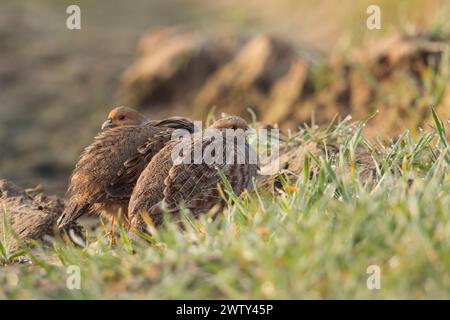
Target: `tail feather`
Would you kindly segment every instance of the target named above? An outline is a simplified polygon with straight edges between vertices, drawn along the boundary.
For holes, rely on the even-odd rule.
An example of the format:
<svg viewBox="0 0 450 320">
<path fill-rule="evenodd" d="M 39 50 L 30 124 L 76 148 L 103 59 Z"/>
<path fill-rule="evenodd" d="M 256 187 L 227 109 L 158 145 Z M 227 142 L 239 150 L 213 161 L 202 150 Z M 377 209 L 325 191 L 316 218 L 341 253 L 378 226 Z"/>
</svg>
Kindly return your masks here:
<svg viewBox="0 0 450 320">
<path fill-rule="evenodd" d="M 65 227 L 72 222 L 76 220 L 86 212 L 90 204 L 86 203 L 79 203 L 75 201 L 71 201 L 66 207 L 61 216 L 58 218 L 57 223 L 58 228 L 63 228 Z"/>
</svg>

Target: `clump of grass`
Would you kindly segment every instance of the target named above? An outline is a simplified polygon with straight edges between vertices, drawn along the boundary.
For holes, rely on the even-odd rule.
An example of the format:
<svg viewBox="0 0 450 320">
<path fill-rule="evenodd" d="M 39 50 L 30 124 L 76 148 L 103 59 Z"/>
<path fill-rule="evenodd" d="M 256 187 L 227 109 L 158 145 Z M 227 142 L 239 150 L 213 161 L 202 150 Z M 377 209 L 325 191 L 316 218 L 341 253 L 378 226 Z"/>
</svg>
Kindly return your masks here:
<svg viewBox="0 0 450 320">
<path fill-rule="evenodd" d="M 51 250 L 38 247 L 28 255 L 34 266 L 19 266 L 11 271 L 19 281 L 14 285 L 8 284 L 7 273 L 0 272 L 0 296 L 11 298 L 117 298 L 188 299 L 303 298 L 450 298 L 450 218 L 448 211 L 450 204 L 449 151 L 444 124 L 432 110 L 436 127 L 415 139 L 406 131 L 391 143 L 368 141 L 363 134 L 364 122 L 352 123 L 349 119 L 324 129 L 306 127 L 288 141 L 333 143 L 338 146 L 338 152 L 311 154 L 305 158 L 303 169 L 279 194 L 262 189 L 236 196 L 225 186 L 225 191 L 233 195 L 230 207 L 215 219 L 208 214 L 196 219 L 184 213 L 184 231 L 175 223 L 169 223 L 162 229 L 152 230 L 151 243 L 127 236 L 122 227 L 117 243 L 111 246 L 102 228 L 92 234 L 85 249 L 57 242 Z M 373 160 L 373 177 L 362 176 L 356 158 L 361 150 L 368 152 Z M 381 269 L 381 289 L 371 290 L 367 287 L 368 269 L 373 264 Z M 68 268 L 72 265 L 80 266 L 81 289 L 71 289 L 67 286 Z"/>
</svg>

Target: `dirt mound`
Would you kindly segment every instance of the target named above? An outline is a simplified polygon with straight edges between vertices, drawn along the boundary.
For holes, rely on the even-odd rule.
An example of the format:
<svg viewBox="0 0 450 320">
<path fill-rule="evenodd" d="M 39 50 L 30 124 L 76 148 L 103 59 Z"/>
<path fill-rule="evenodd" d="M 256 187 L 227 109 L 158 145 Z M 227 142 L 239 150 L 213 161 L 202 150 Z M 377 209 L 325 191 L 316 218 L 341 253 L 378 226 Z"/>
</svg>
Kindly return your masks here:
<svg viewBox="0 0 450 320">
<path fill-rule="evenodd" d="M 378 109 L 379 115 L 370 122 L 366 134 L 373 135 L 378 132 L 385 137 L 391 137 L 408 128 L 414 131 L 419 127 L 423 127 L 430 116 L 429 107 L 435 106 L 440 116 L 444 119 L 450 118 L 450 56 L 444 53 L 450 48 L 450 40 L 437 39 L 423 32 L 412 35 L 400 34 L 394 34 L 378 42 L 353 51 L 346 59 L 341 58 L 330 62 L 329 69 L 331 76 L 327 80 L 326 89 L 311 99 L 309 108 L 314 109 L 320 107 L 342 110 L 358 119 Z"/>
<path fill-rule="evenodd" d="M 167 114 L 191 114 L 190 110 L 185 110 L 195 94 L 201 87 L 206 79 L 220 66 L 225 63 L 233 56 L 234 52 L 241 44 L 242 40 L 234 37 L 205 37 L 177 28 L 167 28 L 157 29 L 142 38 L 138 45 L 139 57 L 122 75 L 118 95 L 120 103 L 142 109 L 151 110 L 153 115 L 158 113 Z"/>
<path fill-rule="evenodd" d="M 326 125 L 337 114 L 343 117 L 349 114 L 359 119 L 376 110 L 380 112 L 379 116 L 369 123 L 366 134 L 371 135 L 378 133 L 385 137 L 392 137 L 406 128 L 414 129 L 424 125 L 429 116 L 429 106 L 435 106 L 443 119 L 450 118 L 450 86 L 449 57 L 443 53 L 449 46 L 449 40 L 437 38 L 425 33 L 418 33 L 413 35 L 395 34 L 379 42 L 351 52 L 345 58 L 330 57 L 326 64 L 319 65 L 306 57 L 302 50 L 282 39 L 263 34 L 250 37 L 236 37 L 229 41 L 172 28 L 160 29 L 143 37 L 139 47 L 140 57 L 123 75 L 119 93 L 123 103 L 164 116 L 178 113 L 204 119 L 211 107 L 215 106 L 217 110 L 249 117 L 247 109 L 252 108 L 263 122 L 279 123 L 282 129 L 292 129 L 314 118 L 315 124 Z"/>
<path fill-rule="evenodd" d="M 0 213 L 1 221 L 3 221 L 3 214 L 6 212 L 8 223 L 10 227 L 22 242 L 26 242 L 30 240 L 47 240 L 47 236 L 55 236 L 55 223 L 64 210 L 64 202 L 55 196 L 48 196 L 43 193 L 41 187 L 37 187 L 32 189 L 23 189 L 6 180 L 0 180 L 0 202 L 2 206 Z M 65 230 L 62 234 L 67 230 L 69 235 L 75 235 L 83 239 L 83 231 L 81 227 L 74 223 Z M 0 225 L 0 233 L 3 237 L 3 222 Z M 15 239 L 13 247 L 17 246 Z"/>
<path fill-rule="evenodd" d="M 249 39 L 231 61 L 221 67 L 208 78 L 194 100 L 193 107 L 194 116 L 201 117 L 205 115 L 211 106 L 215 106 L 220 111 L 225 111 L 232 114 L 249 115 L 245 110 L 251 106 L 264 121 L 270 117 L 262 116 L 265 112 L 271 110 L 278 111 L 291 101 L 300 95 L 307 71 L 308 63 L 299 56 L 291 45 L 279 39 L 265 35 L 259 35 Z M 286 90 L 281 98 L 280 91 Z"/>
</svg>

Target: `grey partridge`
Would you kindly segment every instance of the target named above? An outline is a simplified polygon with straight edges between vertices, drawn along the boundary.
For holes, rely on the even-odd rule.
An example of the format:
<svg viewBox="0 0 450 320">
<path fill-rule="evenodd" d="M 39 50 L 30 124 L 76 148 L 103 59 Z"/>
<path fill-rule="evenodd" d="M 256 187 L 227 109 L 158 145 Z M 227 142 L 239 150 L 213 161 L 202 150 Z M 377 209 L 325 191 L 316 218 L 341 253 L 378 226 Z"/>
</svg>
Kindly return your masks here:
<svg viewBox="0 0 450 320">
<path fill-rule="evenodd" d="M 64 209 L 64 204 L 62 200 L 54 196 L 47 196 L 39 189 L 27 189 L 25 190 L 6 180 L 0 180 L 0 236 L 4 236 L 9 233 L 11 242 L 13 250 L 18 249 L 21 243 L 26 243 L 32 240 L 46 241 L 49 237 L 55 236 L 55 227 L 57 219 L 62 213 Z M 68 224 L 64 229 L 58 232 L 64 239 L 68 239 L 80 245 L 84 244 L 84 231 L 82 227 L 73 222 Z M 3 230 L 3 222 L 5 213 L 9 232 Z"/>
<path fill-rule="evenodd" d="M 174 149 L 182 143 L 173 141 L 167 145 L 152 159 L 139 178 L 131 196 L 128 210 L 132 227 L 142 232 L 146 232 L 146 222 L 144 216 L 148 215 L 156 226 L 160 225 L 163 221 L 163 213 L 167 212 L 172 215 L 177 215 L 181 207 L 188 209 L 196 216 L 206 212 L 216 206 L 223 207 L 226 201 L 221 197 L 218 187 L 224 183 L 220 171 L 229 182 L 235 194 L 239 195 L 244 189 L 251 189 L 257 170 L 257 163 L 249 160 L 256 154 L 246 141 L 245 136 L 248 125 L 242 118 L 235 116 L 228 116 L 214 122 L 212 126 L 199 135 L 194 133 L 187 141 L 191 148 L 179 160 L 184 160 L 187 155 L 190 159 L 189 163 L 174 163 Z M 199 163 L 193 161 L 196 148 L 202 151 L 203 156 L 211 151 L 210 147 L 215 141 L 223 144 L 219 152 L 223 152 L 221 161 L 208 164 L 204 159 Z M 204 133 L 211 129 L 215 129 L 223 139 L 219 141 Z M 235 133 L 234 138 L 226 137 L 226 129 Z M 241 137 L 244 144 L 239 146 L 237 142 Z M 226 161 L 228 153 L 233 161 Z M 242 156 L 243 161 L 237 161 L 238 155 Z"/>
<path fill-rule="evenodd" d="M 69 186 L 70 199 L 63 213 L 58 221 L 58 226 L 63 227 L 86 213 L 91 212 L 99 213 L 114 223 L 118 213 L 122 211 L 125 226 L 128 222 L 127 214 L 128 201 L 134 186 L 141 172 L 156 153 L 166 145 L 171 139 L 172 132 L 177 129 L 193 132 L 194 126 L 190 120 L 182 118 L 170 118 L 162 121 L 139 120 L 138 124 L 110 126 L 109 130 L 104 130 L 96 136 L 93 143 L 85 148 L 71 176 Z"/>
</svg>

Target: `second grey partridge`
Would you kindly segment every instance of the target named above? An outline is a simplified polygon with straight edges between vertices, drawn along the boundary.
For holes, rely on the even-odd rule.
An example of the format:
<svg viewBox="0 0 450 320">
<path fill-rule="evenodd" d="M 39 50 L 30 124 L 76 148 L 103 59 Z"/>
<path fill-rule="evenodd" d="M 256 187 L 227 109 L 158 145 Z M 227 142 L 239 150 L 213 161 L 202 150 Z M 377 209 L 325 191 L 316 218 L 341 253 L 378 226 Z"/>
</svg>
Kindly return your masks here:
<svg viewBox="0 0 450 320">
<path fill-rule="evenodd" d="M 250 161 L 250 155 L 254 155 L 254 151 L 244 138 L 245 144 L 239 147 L 236 142 L 240 138 L 238 133 L 233 139 L 223 139 L 222 145 L 223 159 L 227 158 L 227 152 L 233 150 L 233 160 L 230 164 L 225 161 L 209 164 L 204 161 L 200 163 L 184 163 L 174 164 L 173 151 L 181 142 L 173 141 L 166 146 L 152 159 L 139 178 L 131 196 L 129 206 L 129 216 L 133 227 L 140 231 L 146 231 L 145 220 L 143 216 L 148 215 L 156 226 L 163 222 L 163 213 L 167 212 L 172 215 L 176 215 L 182 206 L 197 216 L 208 211 L 217 205 L 221 208 L 226 204 L 219 191 L 218 186 L 224 182 L 220 173 L 229 181 L 235 194 L 239 195 L 243 190 L 252 188 L 253 180 L 257 172 L 257 164 Z M 227 129 L 246 135 L 245 130 L 249 129 L 248 124 L 242 118 L 235 116 L 229 116 L 215 121 L 210 128 L 218 130 L 220 135 L 225 138 Z M 191 135 L 189 142 L 191 146 L 190 160 L 194 159 L 194 151 L 198 146 L 204 155 L 215 140 L 204 133 L 200 135 Z M 238 162 L 237 157 L 243 153 L 244 162 Z"/>
</svg>

